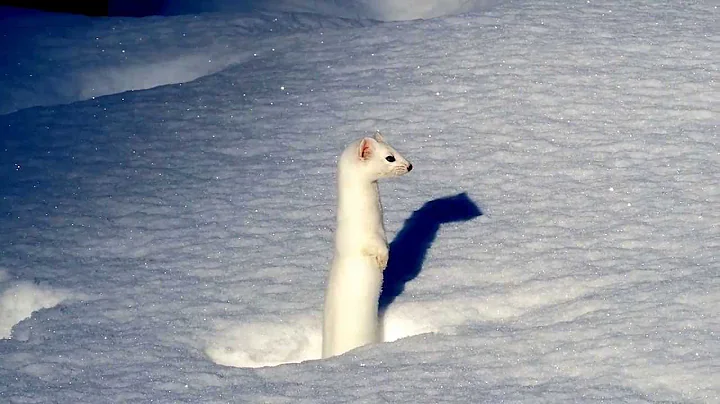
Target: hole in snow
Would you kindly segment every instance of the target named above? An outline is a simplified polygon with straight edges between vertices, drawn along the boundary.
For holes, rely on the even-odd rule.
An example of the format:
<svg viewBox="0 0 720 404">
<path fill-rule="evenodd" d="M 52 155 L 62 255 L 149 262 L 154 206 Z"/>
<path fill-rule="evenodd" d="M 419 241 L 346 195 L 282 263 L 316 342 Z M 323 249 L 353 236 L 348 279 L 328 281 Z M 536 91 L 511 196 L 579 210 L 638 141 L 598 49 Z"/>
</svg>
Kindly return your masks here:
<svg viewBox="0 0 720 404">
<path fill-rule="evenodd" d="M 322 347 L 321 319 L 308 316 L 273 322 L 255 322 L 243 324 L 229 323 L 221 325 L 218 331 L 207 345 L 205 352 L 212 361 L 221 365 L 237 367 L 264 367 L 320 359 Z M 420 307 L 416 304 L 401 310 L 387 311 L 383 328 L 383 341 L 390 342 L 403 338 L 425 333 L 438 331 L 432 318 L 417 316 L 418 312 L 427 312 L 426 307 Z M 420 323 L 416 322 L 418 317 L 424 320 Z M 437 311 L 438 317 L 446 317 Z"/>
<path fill-rule="evenodd" d="M 320 358 L 321 352 L 321 320 L 309 318 L 297 318 L 280 322 L 256 322 L 244 324 L 229 324 L 221 326 L 219 331 L 208 345 L 205 351 L 212 361 L 220 365 L 239 367 L 257 367 L 274 366 L 287 363 L 297 363 L 307 360 Z"/>
</svg>

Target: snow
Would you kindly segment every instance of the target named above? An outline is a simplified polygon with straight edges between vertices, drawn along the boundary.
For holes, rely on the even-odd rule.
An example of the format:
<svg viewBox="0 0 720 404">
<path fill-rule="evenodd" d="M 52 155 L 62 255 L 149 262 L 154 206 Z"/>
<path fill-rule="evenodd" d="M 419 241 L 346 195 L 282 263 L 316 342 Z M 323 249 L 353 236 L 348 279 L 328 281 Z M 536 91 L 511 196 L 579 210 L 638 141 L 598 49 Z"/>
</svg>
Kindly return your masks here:
<svg viewBox="0 0 720 404">
<path fill-rule="evenodd" d="M 53 307 L 69 297 L 66 293 L 29 282 L 9 282 L 9 277 L 6 270 L 0 270 L 0 302 L 0 338 L 9 338 L 12 326 L 31 315 L 35 311 L 40 309 Z"/>
<path fill-rule="evenodd" d="M 495 3 L 478 13 L 456 14 L 446 9 L 442 18 L 393 22 L 346 18 L 360 3 L 333 3 L 348 14 L 275 9 L 129 19 L 3 12 L 0 88 L 0 168 L 0 401 L 12 403 L 165 402 L 491 402 L 720 402 L 717 358 L 720 354 L 719 230 L 720 115 L 718 6 L 698 0 L 682 3 L 647 1 L 565 3 L 540 0 Z M 391 251 L 384 301 L 385 342 L 319 361 L 322 301 L 332 248 L 335 158 L 348 142 L 377 129 L 414 165 L 412 174 L 380 184 Z"/>
<path fill-rule="evenodd" d="M 417 0 L 410 2 L 406 0 L 247 0 L 212 0 L 200 2 L 189 0 L 177 0 L 167 1 L 160 5 L 152 2 L 148 3 L 134 0 L 110 0 L 108 4 L 111 11 L 131 10 L 136 14 L 144 8 L 146 15 L 160 14 L 169 15 L 176 15 L 215 12 L 242 12 L 266 10 L 300 13 L 307 13 L 354 19 L 372 19 L 382 21 L 397 21 L 455 15 L 472 11 L 482 11 L 492 8 L 501 2 L 501 0 Z"/>
</svg>

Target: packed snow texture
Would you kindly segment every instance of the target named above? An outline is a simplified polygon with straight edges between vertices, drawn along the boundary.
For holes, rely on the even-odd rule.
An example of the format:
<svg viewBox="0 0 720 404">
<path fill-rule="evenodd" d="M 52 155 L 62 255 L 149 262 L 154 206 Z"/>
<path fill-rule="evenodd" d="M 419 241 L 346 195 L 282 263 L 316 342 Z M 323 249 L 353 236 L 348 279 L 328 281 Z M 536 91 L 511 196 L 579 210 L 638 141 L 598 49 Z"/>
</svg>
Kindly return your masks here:
<svg viewBox="0 0 720 404">
<path fill-rule="evenodd" d="M 272 403 L 403 402 L 628 402 L 720 402 L 717 359 L 720 355 L 720 211 L 720 141 L 719 8 L 710 2 L 604 1 L 575 3 L 542 1 L 502 3 L 487 11 L 433 19 L 388 23 L 305 14 L 267 12 L 130 19 L 98 19 L 49 15 L 2 20 L 2 52 L 0 227 L 0 402 L 92 403 L 100 397 L 109 402 L 268 402 Z M 336 157 L 348 142 L 378 129 L 415 165 L 410 175 L 380 184 L 391 251 L 382 313 L 385 342 L 319 361 L 323 292 L 332 252 Z M 221 62 L 219 68 L 203 66 L 204 57 Z"/>
</svg>

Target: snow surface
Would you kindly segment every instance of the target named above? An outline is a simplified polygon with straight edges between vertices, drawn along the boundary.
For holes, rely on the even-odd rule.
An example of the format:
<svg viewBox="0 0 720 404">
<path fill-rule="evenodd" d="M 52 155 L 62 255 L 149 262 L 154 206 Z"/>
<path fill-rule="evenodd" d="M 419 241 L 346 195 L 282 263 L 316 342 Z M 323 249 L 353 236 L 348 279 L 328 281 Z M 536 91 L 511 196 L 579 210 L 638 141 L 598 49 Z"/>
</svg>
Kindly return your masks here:
<svg viewBox="0 0 720 404">
<path fill-rule="evenodd" d="M 265 10 L 308 13 L 346 18 L 361 19 L 371 19 L 383 21 L 393 21 L 429 18 L 459 14 L 464 12 L 488 10 L 498 4 L 503 0 L 344 0 L 204 0 L 200 2 L 193 0 L 171 0 L 163 2 L 159 5 L 155 2 L 150 2 L 134 0 L 109 0 L 108 4 L 111 11 L 115 10 L 132 9 L 136 13 L 145 8 L 147 16 L 157 13 L 167 15 L 190 14 L 212 12 L 243 12 Z"/>
<path fill-rule="evenodd" d="M 97 19 L 47 14 L 6 17 L 0 23 L 2 43 L 0 193 L 0 402 L 204 402 L 330 403 L 345 402 L 628 402 L 720 403 L 720 261 L 720 185 L 717 179 L 720 168 L 720 27 L 718 6 L 704 1 L 553 2 L 502 2 L 482 13 L 391 23 L 272 11 L 131 19 Z M 412 174 L 381 184 L 392 254 L 383 304 L 386 342 L 318 361 L 323 290 L 331 254 L 336 156 L 348 142 L 378 129 L 415 165 Z"/>
</svg>

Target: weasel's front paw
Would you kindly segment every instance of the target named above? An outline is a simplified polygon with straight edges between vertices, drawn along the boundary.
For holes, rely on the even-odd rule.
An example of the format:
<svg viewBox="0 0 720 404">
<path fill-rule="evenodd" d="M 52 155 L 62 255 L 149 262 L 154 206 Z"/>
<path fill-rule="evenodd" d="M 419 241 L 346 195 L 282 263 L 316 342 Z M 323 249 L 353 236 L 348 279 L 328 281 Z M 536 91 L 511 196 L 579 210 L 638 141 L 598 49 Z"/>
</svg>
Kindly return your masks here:
<svg viewBox="0 0 720 404">
<path fill-rule="evenodd" d="M 386 268 L 388 263 L 389 257 L 389 252 L 387 248 L 385 248 L 375 256 L 379 269 L 383 272 Z"/>
<path fill-rule="evenodd" d="M 380 245 L 368 246 L 362 251 L 377 263 L 378 268 L 382 271 L 387 267 L 389 256 L 389 251 L 387 245 L 382 245 L 378 244 Z"/>
</svg>

